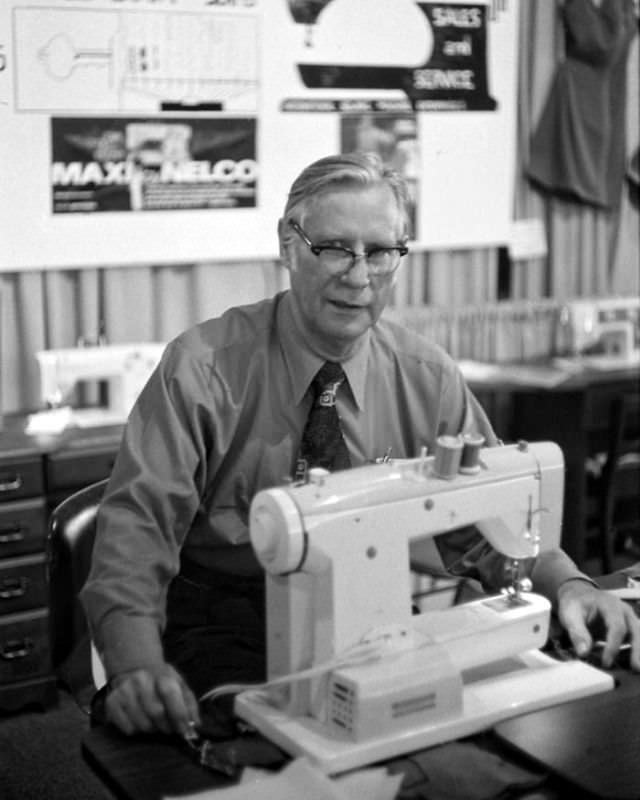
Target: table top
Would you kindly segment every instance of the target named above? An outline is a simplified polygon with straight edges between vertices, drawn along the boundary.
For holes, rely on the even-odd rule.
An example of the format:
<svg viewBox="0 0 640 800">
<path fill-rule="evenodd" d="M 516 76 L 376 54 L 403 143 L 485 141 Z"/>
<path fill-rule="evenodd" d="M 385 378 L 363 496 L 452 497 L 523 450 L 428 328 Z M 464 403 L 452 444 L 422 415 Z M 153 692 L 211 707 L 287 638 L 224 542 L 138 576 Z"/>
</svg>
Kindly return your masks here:
<svg viewBox="0 0 640 800">
<path fill-rule="evenodd" d="M 601 798 L 616 798 L 620 800 L 638 800 L 640 793 L 640 675 L 619 672 L 619 686 L 612 691 L 544 709 L 500 722 L 495 728 L 495 735 L 504 743 L 582 791 Z"/>
<path fill-rule="evenodd" d="M 464 740 L 466 745 L 477 749 L 480 755 L 488 748 L 508 765 L 543 772 L 545 782 L 536 789 L 537 800 L 556 800 L 560 797 L 575 796 L 578 788 L 586 796 L 635 800 L 640 797 L 640 726 L 640 675 L 620 667 L 613 672 L 617 687 L 610 691 L 557 705 L 498 723 L 493 730 Z M 91 729 L 83 741 L 83 753 L 88 762 L 118 797 L 127 800 L 160 800 L 164 797 L 219 788 L 233 783 L 228 777 L 204 769 L 175 737 L 148 736 L 126 738 L 110 727 L 99 726 Z M 621 572 L 598 579 L 603 588 L 614 589 L 625 585 L 626 575 Z M 522 794 L 515 788 L 512 793 L 500 796 L 517 798 Z M 464 771 L 468 760 L 462 759 L 455 767 Z"/>
<path fill-rule="evenodd" d="M 476 390 L 520 392 L 527 391 L 571 392 L 580 391 L 599 385 L 628 383 L 640 389 L 640 363 L 630 362 L 626 364 L 615 360 L 608 366 L 602 362 L 598 368 L 584 358 L 547 359 L 527 362 L 515 362 L 492 364 L 462 359 L 459 364 L 467 382 Z"/>
<path fill-rule="evenodd" d="M 477 755 L 470 761 L 477 762 L 488 752 L 497 755 L 505 766 L 529 770 L 542 775 L 542 780 L 536 791 L 537 800 L 555 800 L 568 791 L 584 792 L 573 796 L 594 796 L 619 800 L 636 800 L 640 795 L 640 729 L 637 724 L 640 714 L 640 676 L 617 671 L 618 686 L 612 691 L 561 704 L 499 723 L 494 730 L 463 740 L 468 754 L 473 747 Z M 83 741 L 83 753 L 86 760 L 118 798 L 125 800 L 162 800 L 166 797 L 199 792 L 232 785 L 233 781 L 198 764 L 177 739 L 154 736 L 125 738 L 112 728 L 99 726 L 91 729 Z M 501 795 L 506 798 L 520 798 L 522 789 L 513 788 L 513 792 Z M 456 770 L 466 771 L 466 761 L 456 764 Z"/>
<path fill-rule="evenodd" d="M 117 449 L 121 440 L 123 429 L 123 425 L 108 425 L 82 428 L 70 427 L 58 433 L 32 435 L 25 432 L 27 415 L 5 415 L 0 421 L 0 451 L 4 455 L 37 453 L 44 454 L 66 449 Z"/>
<path fill-rule="evenodd" d="M 177 739 L 160 736 L 142 736 L 126 738 L 111 728 L 97 725 L 84 736 L 82 747 L 84 757 L 97 774 L 118 798 L 130 800 L 161 800 L 165 797 L 177 796 L 233 784 L 231 779 L 213 772 L 198 764 L 183 748 Z"/>
</svg>

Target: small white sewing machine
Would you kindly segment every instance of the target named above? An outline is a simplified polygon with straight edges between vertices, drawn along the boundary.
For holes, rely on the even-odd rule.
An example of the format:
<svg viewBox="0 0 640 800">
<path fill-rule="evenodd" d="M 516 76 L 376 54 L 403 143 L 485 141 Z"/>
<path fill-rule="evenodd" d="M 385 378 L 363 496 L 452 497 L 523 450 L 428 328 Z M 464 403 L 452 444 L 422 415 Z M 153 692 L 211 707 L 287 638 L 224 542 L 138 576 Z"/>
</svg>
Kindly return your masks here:
<svg viewBox="0 0 640 800">
<path fill-rule="evenodd" d="M 539 651 L 548 636 L 550 605 L 546 599 L 526 590 L 515 569 L 515 580 L 506 593 L 441 610 L 412 614 L 410 564 L 411 544 L 474 523 L 494 547 L 517 563 L 559 543 L 561 526 L 564 464 L 561 450 L 553 443 L 524 443 L 478 450 L 478 464 L 462 473 L 440 477 L 437 455 L 407 460 L 393 460 L 334 473 L 311 471 L 308 483 L 260 491 L 249 510 L 252 546 L 267 572 L 267 620 L 268 688 L 246 690 L 236 697 L 236 713 L 292 755 L 305 755 L 327 773 L 339 772 L 478 732 L 509 716 L 613 688 L 613 677 L 579 660 L 559 661 Z M 294 682 L 283 677 L 297 672 Z"/>
<path fill-rule="evenodd" d="M 159 361 L 166 345 L 158 343 L 133 343 L 44 350 L 36 353 L 40 370 L 41 386 L 41 397 L 44 405 L 55 410 L 67 403 L 72 392 L 82 382 L 103 382 L 107 384 L 106 405 L 69 409 L 69 423 L 81 427 L 124 423 L 138 395 Z"/>
<path fill-rule="evenodd" d="M 561 309 L 556 341 L 556 352 L 580 357 L 587 365 L 591 363 L 597 367 L 604 367 L 609 363 L 612 368 L 640 363 L 640 296 L 615 298 L 581 299 L 568 302 Z"/>
</svg>

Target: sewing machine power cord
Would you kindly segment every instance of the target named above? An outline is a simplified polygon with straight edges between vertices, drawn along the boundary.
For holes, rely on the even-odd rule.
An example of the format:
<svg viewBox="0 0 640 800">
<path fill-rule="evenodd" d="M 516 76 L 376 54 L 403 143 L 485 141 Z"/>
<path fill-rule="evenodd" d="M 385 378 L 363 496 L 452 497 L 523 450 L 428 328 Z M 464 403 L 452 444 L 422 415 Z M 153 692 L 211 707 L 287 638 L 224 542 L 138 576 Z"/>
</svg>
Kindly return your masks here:
<svg viewBox="0 0 640 800">
<path fill-rule="evenodd" d="M 373 662 L 388 656 L 402 648 L 391 646 L 387 637 L 366 641 L 355 645 L 343 652 L 341 656 L 310 668 L 291 673 L 260 683 L 247 684 L 237 683 L 230 683 L 217 686 L 205 692 L 199 697 L 199 701 L 212 701 L 224 695 L 235 694 L 249 690 L 261 692 L 311 678 L 316 678 L 337 669 Z"/>
</svg>

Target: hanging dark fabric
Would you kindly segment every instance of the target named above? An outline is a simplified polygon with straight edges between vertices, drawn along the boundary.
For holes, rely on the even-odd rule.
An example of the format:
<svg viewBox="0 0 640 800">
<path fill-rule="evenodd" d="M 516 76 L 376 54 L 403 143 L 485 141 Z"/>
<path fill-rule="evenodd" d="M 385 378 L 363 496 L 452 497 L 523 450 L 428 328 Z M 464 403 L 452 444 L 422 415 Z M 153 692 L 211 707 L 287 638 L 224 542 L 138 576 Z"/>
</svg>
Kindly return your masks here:
<svg viewBox="0 0 640 800">
<path fill-rule="evenodd" d="M 621 199 L 626 157 L 626 114 L 627 56 L 638 25 L 631 0 L 603 0 L 599 7 L 591 0 L 565 0 L 562 11 L 565 33 L 565 58 L 560 62 L 548 97 L 532 139 L 530 161 L 527 170 L 528 177 L 539 189 L 564 199 L 607 209 L 616 209 Z"/>
</svg>

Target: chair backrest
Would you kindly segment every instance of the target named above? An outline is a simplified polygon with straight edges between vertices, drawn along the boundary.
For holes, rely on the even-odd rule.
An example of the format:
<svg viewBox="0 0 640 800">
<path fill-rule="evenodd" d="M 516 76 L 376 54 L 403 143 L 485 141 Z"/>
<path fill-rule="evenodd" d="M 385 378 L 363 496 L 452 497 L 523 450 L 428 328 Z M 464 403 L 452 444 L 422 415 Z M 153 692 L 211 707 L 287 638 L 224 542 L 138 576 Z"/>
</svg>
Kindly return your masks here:
<svg viewBox="0 0 640 800">
<path fill-rule="evenodd" d="M 640 541 L 640 388 L 637 392 L 621 394 L 613 402 L 610 419 L 608 449 L 602 471 L 600 490 L 600 540 L 604 574 L 613 570 L 616 545 L 621 537 L 631 536 L 632 540 Z"/>
<path fill-rule="evenodd" d="M 77 491 L 62 501 L 52 512 L 49 519 L 48 546 L 50 570 L 52 652 L 53 667 L 64 675 L 72 669 L 76 673 L 74 681 L 91 680 L 90 642 L 86 620 L 78 596 L 88 576 L 95 536 L 97 511 L 107 483 L 106 479 Z M 83 651 L 79 658 L 81 663 L 69 664 L 77 654 L 79 647 Z"/>
<path fill-rule="evenodd" d="M 637 472 L 640 467 L 640 389 L 638 392 L 622 394 L 615 399 L 612 406 L 607 459 L 603 468 L 603 478 L 607 491 L 611 491 L 612 484 L 630 471 Z M 634 488 L 639 490 L 640 485 L 636 474 Z M 633 489 L 625 489 L 620 486 L 624 494 L 631 494 Z M 636 492 L 636 496 L 640 495 L 640 491 Z"/>
<path fill-rule="evenodd" d="M 640 451 L 640 385 L 637 392 L 621 394 L 613 403 L 612 410 L 610 432 L 610 447 L 609 452 L 612 457 L 612 463 L 615 467 L 615 461 L 625 455 L 637 453 Z"/>
</svg>

